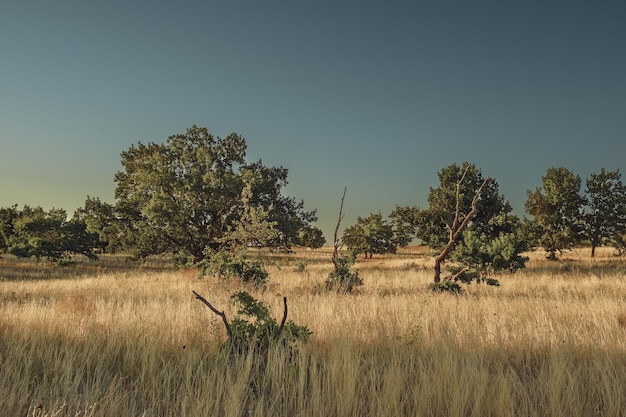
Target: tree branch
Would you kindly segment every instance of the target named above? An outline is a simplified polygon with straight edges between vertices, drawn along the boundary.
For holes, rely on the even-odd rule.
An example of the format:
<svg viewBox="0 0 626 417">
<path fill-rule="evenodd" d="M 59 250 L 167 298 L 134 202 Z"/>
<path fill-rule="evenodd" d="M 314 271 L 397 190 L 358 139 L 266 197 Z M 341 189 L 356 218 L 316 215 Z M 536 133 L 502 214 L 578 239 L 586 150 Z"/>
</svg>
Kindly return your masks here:
<svg viewBox="0 0 626 417">
<path fill-rule="evenodd" d="M 194 291 L 192 291 L 196 298 L 198 299 L 211 309 L 212 312 L 221 317 L 224 324 L 230 341 L 232 342 L 233 340 L 232 330 L 224 312 L 218 310 L 213 306 L 203 297 Z"/>
<path fill-rule="evenodd" d="M 471 269 L 469 266 L 465 266 L 459 271 L 453 275 L 448 278 L 448 279 L 456 281 L 460 278 L 463 274 Z"/>
<path fill-rule="evenodd" d="M 456 229 L 457 227 L 460 214 L 460 201 L 461 185 L 463 182 L 469 169 L 470 165 L 468 165 L 463 173 L 462 177 L 457 181 L 456 186 L 455 198 L 456 197 L 455 215 L 451 229 Z"/>
<path fill-rule="evenodd" d="M 341 222 L 343 218 L 343 213 L 342 215 L 344 201 L 346 193 L 347 187 L 344 187 L 343 195 L 342 195 L 339 213 L 338 219 L 334 232 L 334 249 L 333 256 L 332 260 L 336 268 L 336 265 L 337 267 L 336 260 L 338 257 L 339 242 L 337 236 L 339 227 Z"/>
<path fill-rule="evenodd" d="M 454 247 L 455 243 L 470 221 L 476 214 L 478 210 L 476 206 L 482 192 L 489 180 L 487 177 L 475 193 L 471 205 L 471 210 L 464 218 L 460 225 L 457 223 L 460 216 L 460 188 L 467 172 L 467 167 L 461 179 L 457 182 L 456 195 L 456 209 L 454 221 L 452 227 L 447 226 L 449 231 L 449 240 L 445 247 L 435 260 L 435 271 L 434 282 L 436 283 L 440 282 L 441 265 Z"/>
</svg>

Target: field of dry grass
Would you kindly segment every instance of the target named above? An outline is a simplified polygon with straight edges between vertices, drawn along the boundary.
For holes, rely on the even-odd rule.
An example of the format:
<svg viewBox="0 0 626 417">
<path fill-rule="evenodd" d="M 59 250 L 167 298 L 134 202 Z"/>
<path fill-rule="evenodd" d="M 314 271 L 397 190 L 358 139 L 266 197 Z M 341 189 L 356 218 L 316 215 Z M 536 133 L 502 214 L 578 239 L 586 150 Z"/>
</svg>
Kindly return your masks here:
<svg viewBox="0 0 626 417">
<path fill-rule="evenodd" d="M 217 353 L 217 345 L 225 336 L 221 321 L 192 296 L 194 289 L 231 317 L 235 312 L 228 295 L 238 287 L 215 279 L 199 279 L 196 271 L 149 268 L 74 267 L 60 272 L 11 260 L 0 260 L 0 416 L 405 416 L 626 416 L 626 261 L 602 250 L 592 261 L 587 250 L 570 252 L 559 262 L 547 262 L 540 253 L 532 255 L 527 270 L 500 278 L 500 288 L 472 284 L 462 296 L 428 292 L 433 259 L 417 247 L 395 255 L 359 261 L 356 266 L 366 284 L 351 295 L 324 292 L 321 286 L 332 266 L 329 250 L 305 251 L 289 255 L 264 255 L 271 275 L 268 289 L 253 294 L 269 305 L 278 317 L 282 314 L 282 296 L 288 297 L 290 319 L 309 327 L 315 334 L 294 360 L 286 361 L 283 350 L 272 350 L 266 367 L 255 362 L 253 357 L 225 358 Z"/>
</svg>

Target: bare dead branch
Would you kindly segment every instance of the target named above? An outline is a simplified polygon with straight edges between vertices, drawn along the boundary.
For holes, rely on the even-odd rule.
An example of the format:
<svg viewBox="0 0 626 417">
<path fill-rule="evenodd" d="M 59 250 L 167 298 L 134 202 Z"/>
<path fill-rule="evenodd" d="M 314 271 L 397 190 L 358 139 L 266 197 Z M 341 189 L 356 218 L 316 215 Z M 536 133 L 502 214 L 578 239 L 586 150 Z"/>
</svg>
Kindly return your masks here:
<svg viewBox="0 0 626 417">
<path fill-rule="evenodd" d="M 435 260 L 435 271 L 434 282 L 436 283 L 440 282 L 441 266 L 442 263 L 453 249 L 456 242 L 471 220 L 478 213 L 477 203 L 483 191 L 489 180 L 487 177 L 476 191 L 472 200 L 470 212 L 465 216 L 460 224 L 457 223 L 461 215 L 460 210 L 460 189 L 467 172 L 467 167 L 463 175 L 456 185 L 456 204 L 455 215 L 452 227 L 451 227 L 446 224 L 449 232 L 449 240 L 445 247 Z"/>
<path fill-rule="evenodd" d="M 467 173 L 470 166 L 471 165 L 468 165 L 463 173 L 462 177 L 457 181 L 456 186 L 455 198 L 456 197 L 455 215 L 452 226 L 450 229 L 456 229 L 457 227 L 460 214 L 460 205 L 461 197 L 460 199 L 461 186 L 465 178 Z"/>
<path fill-rule="evenodd" d="M 221 317 L 224 324 L 230 341 L 232 342 L 233 340 L 232 330 L 224 312 L 218 310 L 213 306 L 203 297 L 194 291 L 192 291 L 196 298 L 205 304 L 212 312 Z"/>
<path fill-rule="evenodd" d="M 339 243 L 337 236 L 339 227 L 344 215 L 342 214 L 343 209 L 344 201 L 347 189 L 347 187 L 344 187 L 343 195 L 342 195 L 339 213 L 338 219 L 334 232 L 334 248 L 333 257 L 332 259 L 335 266 L 336 267 L 337 266 L 336 261 L 338 257 Z"/>
</svg>

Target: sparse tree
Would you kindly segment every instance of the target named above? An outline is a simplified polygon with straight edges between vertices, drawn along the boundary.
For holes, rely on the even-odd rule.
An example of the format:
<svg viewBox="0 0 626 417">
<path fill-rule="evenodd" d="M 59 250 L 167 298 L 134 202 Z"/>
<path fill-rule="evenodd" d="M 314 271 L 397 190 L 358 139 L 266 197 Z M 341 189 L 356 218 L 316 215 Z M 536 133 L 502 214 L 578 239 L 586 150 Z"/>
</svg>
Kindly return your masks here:
<svg viewBox="0 0 626 417">
<path fill-rule="evenodd" d="M 334 248 L 332 257 L 333 269 L 329 274 L 325 283 L 327 289 L 342 292 L 351 293 L 354 287 L 363 285 L 363 281 L 359 276 L 358 271 L 351 272 L 351 268 L 355 261 L 355 256 L 352 252 L 347 255 L 341 255 L 339 251 L 342 245 L 338 237 L 339 228 L 344 216 L 343 211 L 343 207 L 347 188 L 344 188 L 343 194 L 341 200 L 338 218 L 334 232 Z"/>
<path fill-rule="evenodd" d="M 623 246 L 621 239 L 626 233 L 626 187 L 622 184 L 620 170 L 608 171 L 602 168 L 600 174 L 593 173 L 586 181 L 587 187 L 585 191 L 586 203 L 584 215 L 584 227 L 585 235 L 591 245 L 591 257 L 595 256 L 596 248 L 606 244 L 611 244 L 618 249 Z"/>
<path fill-rule="evenodd" d="M 543 248 L 548 254 L 548 259 L 556 260 L 556 252 L 561 253 L 580 242 L 583 230 L 582 211 L 584 200 L 580 194 L 581 178 L 565 167 L 549 168 L 542 178 L 542 187 L 537 187 L 534 192 L 527 190 L 527 200 L 525 204 L 526 212 L 534 217 L 531 221 L 527 221 L 526 228 L 534 244 Z"/>
</svg>

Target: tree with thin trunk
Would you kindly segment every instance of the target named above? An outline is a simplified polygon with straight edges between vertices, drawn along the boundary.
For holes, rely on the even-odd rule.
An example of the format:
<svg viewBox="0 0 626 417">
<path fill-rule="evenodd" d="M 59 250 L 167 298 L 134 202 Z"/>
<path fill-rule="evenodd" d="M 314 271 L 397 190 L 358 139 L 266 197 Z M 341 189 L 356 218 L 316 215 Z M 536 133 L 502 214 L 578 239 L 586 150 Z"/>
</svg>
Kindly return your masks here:
<svg viewBox="0 0 626 417">
<path fill-rule="evenodd" d="M 584 225 L 582 213 L 585 201 L 580 193 L 581 183 L 581 178 L 565 167 L 553 168 L 546 170 L 546 175 L 542 177 L 542 186 L 537 188 L 533 191 L 528 190 L 525 205 L 526 212 L 534 218 L 527 221 L 526 227 L 534 244 L 544 249 L 548 255 L 546 259 L 557 260 L 556 254 L 572 248 L 579 243 L 584 235 Z"/>
<path fill-rule="evenodd" d="M 585 201 L 585 209 L 583 217 L 585 235 L 591 246 L 591 257 L 595 256 L 596 248 L 603 245 L 608 244 L 618 247 L 615 242 L 626 233 L 626 186 L 622 184 L 620 170 L 606 171 L 603 167 L 600 173 L 594 173 L 586 180 Z"/>
<path fill-rule="evenodd" d="M 333 269 L 329 274 L 325 283 L 327 289 L 339 292 L 351 293 L 355 286 L 363 285 L 363 281 L 359 276 L 357 271 L 353 272 L 350 270 L 355 261 L 355 254 L 351 253 L 347 255 L 340 255 L 339 252 L 342 244 L 338 238 L 338 233 L 343 216 L 344 218 L 343 209 L 344 201 L 346 193 L 346 188 L 344 188 L 340 206 L 338 219 L 334 233 L 334 249 L 332 257 Z"/>
</svg>

